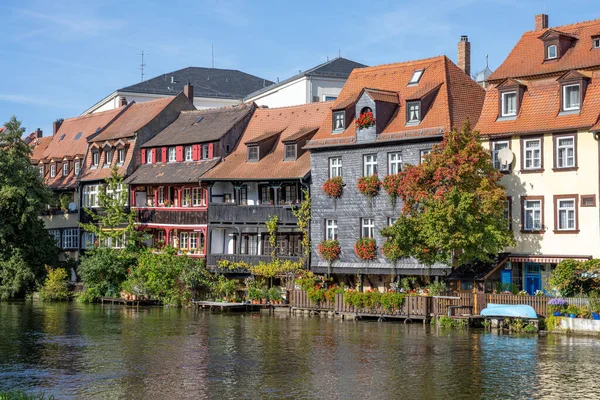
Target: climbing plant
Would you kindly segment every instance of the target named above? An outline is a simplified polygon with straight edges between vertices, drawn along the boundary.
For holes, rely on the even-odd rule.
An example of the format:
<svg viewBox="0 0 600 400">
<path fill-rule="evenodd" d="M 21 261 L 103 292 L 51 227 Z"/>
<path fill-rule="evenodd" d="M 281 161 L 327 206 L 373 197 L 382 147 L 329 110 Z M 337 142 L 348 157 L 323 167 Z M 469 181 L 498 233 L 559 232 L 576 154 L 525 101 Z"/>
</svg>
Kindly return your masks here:
<svg viewBox="0 0 600 400">
<path fill-rule="evenodd" d="M 310 242 L 309 227 L 311 216 L 311 199 L 308 190 L 302 190 L 304 197 L 304 199 L 299 208 L 292 207 L 292 213 L 298 220 L 297 224 L 302 233 L 303 237 L 302 238 L 303 254 L 301 258 L 301 264 L 305 264 L 309 256 L 310 252 Z"/>
<path fill-rule="evenodd" d="M 279 217 L 275 215 L 269 217 L 269 219 L 265 224 L 267 228 L 269 235 L 269 243 L 271 247 L 271 254 L 272 258 L 277 259 L 277 229 L 279 221 Z"/>
</svg>

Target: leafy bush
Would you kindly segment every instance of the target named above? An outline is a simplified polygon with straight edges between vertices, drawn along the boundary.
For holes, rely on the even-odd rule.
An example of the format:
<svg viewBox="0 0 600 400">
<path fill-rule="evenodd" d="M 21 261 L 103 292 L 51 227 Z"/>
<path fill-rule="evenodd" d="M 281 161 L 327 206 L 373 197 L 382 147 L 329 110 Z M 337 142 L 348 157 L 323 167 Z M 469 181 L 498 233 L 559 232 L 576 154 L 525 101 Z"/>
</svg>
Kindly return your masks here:
<svg viewBox="0 0 600 400">
<path fill-rule="evenodd" d="M 12 390 L 8 391 L 0 391 L 0 400 L 53 400 L 56 398 L 52 395 L 46 397 L 45 393 L 31 394 L 18 390 Z"/>
<path fill-rule="evenodd" d="M 268 299 L 272 302 L 274 302 L 282 300 L 282 292 L 280 288 L 278 287 L 273 287 L 268 290 Z"/>
<path fill-rule="evenodd" d="M 433 296 L 437 296 L 441 295 L 447 291 L 447 287 L 445 283 L 446 282 L 439 281 L 437 282 L 433 282 L 429 284 L 426 288 L 426 290 L 428 294 Z"/>
<path fill-rule="evenodd" d="M 120 291 L 121 285 L 127 278 L 128 270 L 135 264 L 136 260 L 133 254 L 122 250 L 102 247 L 98 247 L 89 252 L 81 261 L 78 271 L 85 288 L 86 294 L 78 297 L 80 301 L 89 300 L 94 301 L 101 297 L 116 297 Z"/>
<path fill-rule="evenodd" d="M 374 238 L 363 237 L 358 240 L 355 244 L 354 249 L 357 256 L 362 260 L 369 261 L 377 259 L 377 253 L 376 249 L 377 249 L 376 243 Z"/>
<path fill-rule="evenodd" d="M 43 286 L 40 291 L 40 298 L 44 301 L 64 301 L 68 300 L 70 294 L 68 278 L 68 275 L 66 270 L 62 268 L 58 268 L 54 269 L 46 266 L 47 276 Z"/>
</svg>

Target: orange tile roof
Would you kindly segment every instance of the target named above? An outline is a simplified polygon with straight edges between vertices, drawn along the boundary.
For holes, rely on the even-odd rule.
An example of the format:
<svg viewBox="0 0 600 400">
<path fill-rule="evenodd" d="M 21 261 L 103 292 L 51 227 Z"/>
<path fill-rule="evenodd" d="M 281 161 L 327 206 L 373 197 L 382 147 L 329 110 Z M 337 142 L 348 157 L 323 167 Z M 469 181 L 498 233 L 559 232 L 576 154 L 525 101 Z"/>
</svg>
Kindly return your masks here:
<svg viewBox="0 0 600 400">
<path fill-rule="evenodd" d="M 433 58 L 359 69 L 354 70 L 346 82 L 332 109 L 345 108 L 354 103 L 362 91 L 366 89 L 398 93 L 400 100 L 400 109 L 383 130 L 378 140 L 387 140 L 413 136 L 417 130 L 421 136 L 426 132 L 448 131 L 455 127 L 460 127 L 468 117 L 474 125 L 477 120 L 484 100 L 485 92 L 480 86 L 466 75 L 446 56 L 439 56 Z M 343 133 L 332 134 L 331 112 L 328 117 L 324 119 L 320 128 L 307 147 L 312 148 L 354 142 L 356 137 L 355 124 L 347 122 L 348 127 Z M 406 126 L 405 100 L 426 94 L 439 88 L 435 99 L 421 122 L 416 126 Z M 418 84 L 407 86 L 415 70 L 425 69 Z"/>
<path fill-rule="evenodd" d="M 555 77 L 523 81 L 527 88 L 524 92 L 518 116 L 512 120 L 497 120 L 498 114 L 499 92 L 493 85 L 488 88 L 484 105 L 479 121 L 475 128 L 480 131 L 482 135 L 496 135 L 510 133 L 528 133 L 587 128 L 591 127 L 597 123 L 600 112 L 600 71 L 595 71 L 592 79 L 586 90 L 583 106 L 580 113 L 559 115 L 561 98 L 560 91 L 560 84 Z"/>
<path fill-rule="evenodd" d="M 598 19 L 537 31 L 526 31 L 503 63 L 488 77 L 488 81 L 497 81 L 511 77 L 515 78 L 546 74 L 553 74 L 573 69 L 591 68 L 600 66 L 600 49 L 592 49 L 592 37 L 600 34 L 600 19 Z M 577 38 L 567 52 L 559 59 L 545 62 L 544 42 L 539 37 L 552 30 Z"/>
<path fill-rule="evenodd" d="M 172 102 L 178 97 L 167 97 L 167 98 L 131 104 L 129 108 L 112 124 L 90 141 L 95 142 L 124 138 L 134 136 L 135 133 L 146 125 L 151 121 Z"/>
<path fill-rule="evenodd" d="M 216 180 L 227 180 L 296 179 L 305 177 L 310 171 L 310 153 L 298 149 L 299 156 L 296 161 L 284 161 L 284 141 L 290 137 L 297 136 L 299 132 L 304 132 L 308 129 L 316 130 L 323 120 L 330 114 L 331 102 L 321 102 L 297 106 L 278 108 L 260 108 L 256 110 L 235 149 L 219 164 L 202 176 L 201 179 Z M 247 150 L 246 142 L 254 142 L 257 138 L 273 132 L 281 132 L 274 147 L 269 154 L 263 157 L 257 162 L 246 162 Z"/>
<path fill-rule="evenodd" d="M 44 153 L 50 144 L 52 140 L 52 136 L 48 136 L 40 138 L 34 138 L 30 144 L 32 151 L 30 158 L 33 161 L 38 161 L 43 158 Z"/>
</svg>

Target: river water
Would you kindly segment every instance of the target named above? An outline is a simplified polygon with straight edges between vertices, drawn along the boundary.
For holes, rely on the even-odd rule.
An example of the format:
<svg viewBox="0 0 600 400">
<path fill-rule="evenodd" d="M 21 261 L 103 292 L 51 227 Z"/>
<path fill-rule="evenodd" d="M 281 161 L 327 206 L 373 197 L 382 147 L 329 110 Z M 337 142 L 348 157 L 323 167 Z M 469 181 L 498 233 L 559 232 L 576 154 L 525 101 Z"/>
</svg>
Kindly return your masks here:
<svg viewBox="0 0 600 400">
<path fill-rule="evenodd" d="M 131 399 L 161 399 L 206 398 L 218 399 L 259 398 L 352 399 L 411 399 L 600 398 L 600 340 L 595 338 L 556 336 L 506 336 L 480 331 L 442 330 L 420 324 L 407 325 L 390 322 L 343 322 L 331 318 L 274 316 L 254 314 L 213 314 L 192 309 L 145 308 L 135 309 L 121 306 L 3 302 L 0 306 L 0 389 L 21 389 L 27 392 L 53 394 L 58 398 Z"/>
</svg>

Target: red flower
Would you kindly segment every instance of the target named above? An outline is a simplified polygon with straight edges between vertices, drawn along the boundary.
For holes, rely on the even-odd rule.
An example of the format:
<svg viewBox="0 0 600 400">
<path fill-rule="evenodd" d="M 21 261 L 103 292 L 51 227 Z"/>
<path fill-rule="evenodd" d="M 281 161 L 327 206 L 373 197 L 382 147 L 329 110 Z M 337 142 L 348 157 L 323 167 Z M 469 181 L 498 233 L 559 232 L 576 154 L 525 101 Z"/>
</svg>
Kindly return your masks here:
<svg viewBox="0 0 600 400">
<path fill-rule="evenodd" d="M 329 196 L 334 198 L 338 198 L 342 195 L 343 185 L 342 177 L 335 177 L 327 180 L 322 186 L 323 191 Z"/>
<path fill-rule="evenodd" d="M 356 125 L 357 129 L 360 129 L 367 128 L 374 125 L 375 123 L 375 119 L 372 112 L 365 112 L 358 115 L 360 116 L 356 118 Z"/>
<path fill-rule="evenodd" d="M 355 252 L 358 257 L 362 260 L 368 261 L 377 259 L 377 248 L 376 244 L 375 239 L 371 238 L 360 238 L 356 243 L 354 247 Z"/>
<path fill-rule="evenodd" d="M 323 240 L 318 246 L 318 251 L 322 258 L 327 261 L 331 262 L 339 258 L 339 256 L 341 249 L 337 240 Z"/>
<path fill-rule="evenodd" d="M 377 175 L 366 176 L 359 178 L 357 183 L 357 187 L 360 193 L 367 196 L 372 196 L 370 197 L 376 196 L 379 192 L 381 185 L 381 183 Z"/>
</svg>

